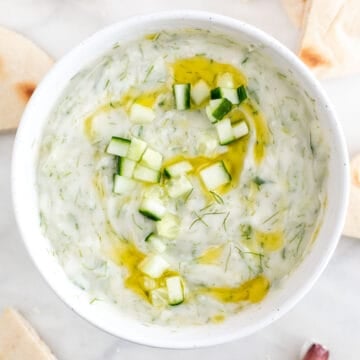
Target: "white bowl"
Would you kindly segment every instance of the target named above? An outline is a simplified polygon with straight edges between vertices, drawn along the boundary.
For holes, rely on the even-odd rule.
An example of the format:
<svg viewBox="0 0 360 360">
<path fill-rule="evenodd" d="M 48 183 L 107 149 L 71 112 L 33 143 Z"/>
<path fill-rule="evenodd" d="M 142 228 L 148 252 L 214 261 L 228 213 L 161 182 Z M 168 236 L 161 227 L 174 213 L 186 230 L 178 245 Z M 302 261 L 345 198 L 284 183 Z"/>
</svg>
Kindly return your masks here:
<svg viewBox="0 0 360 360">
<path fill-rule="evenodd" d="M 176 11 L 134 17 L 111 26 L 97 33 L 83 42 L 57 63 L 37 88 L 27 107 L 18 130 L 14 148 L 12 170 L 12 190 L 16 219 L 26 246 L 35 264 L 47 282 L 65 303 L 84 318 L 105 331 L 128 340 L 157 347 L 178 348 L 193 348 L 219 344 L 251 334 L 274 321 L 294 306 L 309 290 L 324 269 L 334 251 L 341 233 L 345 215 L 348 195 L 348 161 L 343 134 L 329 101 L 323 90 L 306 67 L 286 48 L 277 41 L 258 29 L 234 19 L 214 14 L 194 11 Z M 331 154 L 329 167 L 328 202 L 322 227 L 312 248 L 298 268 L 285 280 L 282 289 L 272 291 L 260 304 L 253 305 L 221 324 L 182 328 L 169 328 L 152 325 L 145 325 L 121 312 L 109 304 L 98 302 L 90 305 L 88 296 L 68 280 L 64 272 L 51 253 L 51 244 L 41 233 L 39 223 L 35 173 L 35 166 L 39 140 L 48 115 L 70 79 L 86 64 L 101 55 L 117 41 L 137 38 L 143 34 L 166 29 L 185 28 L 193 27 L 213 30 L 231 35 L 236 39 L 264 44 L 264 51 L 270 55 L 277 64 L 291 69 L 299 82 L 317 102 L 318 116 L 331 144 Z"/>
</svg>

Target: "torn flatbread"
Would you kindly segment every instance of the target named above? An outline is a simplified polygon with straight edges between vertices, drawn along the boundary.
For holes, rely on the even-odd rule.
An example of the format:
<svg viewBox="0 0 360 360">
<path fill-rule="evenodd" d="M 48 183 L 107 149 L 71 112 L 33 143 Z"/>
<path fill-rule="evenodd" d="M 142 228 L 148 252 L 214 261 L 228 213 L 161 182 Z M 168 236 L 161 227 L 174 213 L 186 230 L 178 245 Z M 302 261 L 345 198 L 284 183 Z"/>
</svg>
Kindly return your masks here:
<svg viewBox="0 0 360 360">
<path fill-rule="evenodd" d="M 2 314 L 0 318 L 0 360 L 57 360 L 45 343 L 40 338 L 31 326 L 18 312 L 13 309 L 6 309 Z"/>
<path fill-rule="evenodd" d="M 283 7 L 284 7 L 289 17 L 296 27 L 299 28 L 302 26 L 303 19 L 304 15 L 305 5 L 307 0 L 282 0 Z"/>
<path fill-rule="evenodd" d="M 360 72 L 360 0 L 308 0 L 308 4 L 306 5 L 302 39 L 299 56 L 319 78 L 340 76 Z"/>
<path fill-rule="evenodd" d="M 16 128 L 26 105 L 35 88 L 45 74 L 53 64 L 53 60 L 45 53 L 28 39 L 17 33 L 0 26 L 0 123 L 0 130 L 10 130 Z"/>
<path fill-rule="evenodd" d="M 344 228 L 343 233 L 344 235 L 352 237 L 360 238 L 360 154 L 351 160 L 351 179 L 350 194 L 348 210 Z"/>
</svg>

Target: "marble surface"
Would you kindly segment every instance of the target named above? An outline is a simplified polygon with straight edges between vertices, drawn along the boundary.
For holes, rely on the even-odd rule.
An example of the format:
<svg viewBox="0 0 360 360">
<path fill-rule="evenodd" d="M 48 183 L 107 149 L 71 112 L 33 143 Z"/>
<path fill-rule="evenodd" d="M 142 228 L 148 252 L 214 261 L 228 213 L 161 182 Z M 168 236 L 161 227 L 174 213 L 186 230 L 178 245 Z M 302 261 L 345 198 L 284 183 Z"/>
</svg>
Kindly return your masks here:
<svg viewBox="0 0 360 360">
<path fill-rule="evenodd" d="M 343 237 L 330 264 L 311 292 L 291 311 L 277 322 L 252 336 L 228 344 L 206 349 L 179 351 L 157 349 L 140 346 L 113 337 L 87 323 L 63 304 L 42 279 L 27 255 L 15 224 L 10 195 L 10 174 L 11 156 L 14 134 L 1 134 L 0 139 L 0 309 L 6 306 L 13 306 L 19 309 L 35 326 L 60 360 L 82 359 L 86 360 L 105 359 L 163 359 L 172 360 L 186 358 L 190 360 L 201 358 L 229 360 L 234 359 L 255 360 L 295 360 L 304 341 L 317 338 L 331 349 L 331 360 L 354 360 L 360 358 L 360 241 Z M 55 58 L 59 58 L 84 38 L 104 26 L 135 14 L 168 9 L 185 8 L 200 9 L 218 12 L 244 20 L 255 25 L 271 34 L 293 50 L 296 48 L 299 35 L 286 16 L 277 0 L 251 0 L 247 1 L 233 0 L 170 0 L 135 1 L 115 0 L 0 0 L 0 24 L 18 30 L 39 44 Z M 346 135 L 350 154 L 360 151 L 360 110 L 359 103 L 360 75 L 322 82 L 337 110 Z"/>
</svg>

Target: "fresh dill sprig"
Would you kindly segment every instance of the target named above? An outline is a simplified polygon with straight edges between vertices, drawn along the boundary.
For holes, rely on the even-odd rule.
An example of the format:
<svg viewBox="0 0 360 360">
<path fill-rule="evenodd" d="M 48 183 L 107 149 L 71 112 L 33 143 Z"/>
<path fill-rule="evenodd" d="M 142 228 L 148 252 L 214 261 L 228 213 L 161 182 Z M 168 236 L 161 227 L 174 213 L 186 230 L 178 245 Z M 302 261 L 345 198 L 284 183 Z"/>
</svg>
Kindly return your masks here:
<svg viewBox="0 0 360 360">
<path fill-rule="evenodd" d="M 277 211 L 263 221 L 263 225 L 264 224 L 270 221 L 271 220 L 281 212 L 284 210 L 281 209 Z"/>
<path fill-rule="evenodd" d="M 227 231 L 226 224 L 227 221 L 230 214 L 230 212 L 228 212 L 223 221 L 222 226 L 223 224 L 224 231 Z"/>
<path fill-rule="evenodd" d="M 184 204 L 186 204 L 192 193 L 194 189 L 191 189 L 186 195 L 184 199 Z"/>
<path fill-rule="evenodd" d="M 241 256 L 244 255 L 250 255 L 255 256 L 259 258 L 259 267 L 261 272 L 263 272 L 263 262 L 264 254 L 250 251 L 244 251 L 237 247 L 236 248 Z"/>
<path fill-rule="evenodd" d="M 135 219 L 135 215 L 133 213 L 132 215 L 132 219 L 134 224 L 141 230 L 143 230 L 143 227 L 138 224 Z"/>
<path fill-rule="evenodd" d="M 103 300 L 95 297 L 88 303 L 91 304 L 92 304 L 97 301 L 101 301 Z"/>
<path fill-rule="evenodd" d="M 205 221 L 204 218 L 205 216 L 218 215 L 223 215 L 226 213 L 224 212 L 218 212 L 214 211 L 216 212 L 210 212 L 199 215 L 198 213 L 194 212 L 193 213 L 195 214 L 196 218 L 191 224 L 189 228 L 190 229 L 198 222 L 199 222 L 203 223 L 206 227 L 210 227 L 209 226 Z"/>
<path fill-rule="evenodd" d="M 190 229 L 198 222 L 202 222 L 206 227 L 210 227 L 209 226 L 203 219 L 203 217 L 199 215 L 195 212 L 193 212 L 196 216 L 196 218 L 191 224 L 189 228 Z"/>
<path fill-rule="evenodd" d="M 230 242 L 229 247 L 229 252 L 226 259 L 225 266 L 225 272 L 227 272 L 228 267 L 230 259 L 232 252 L 232 246 Z"/>
<path fill-rule="evenodd" d="M 143 82 L 146 82 L 149 76 L 153 70 L 154 69 L 154 65 L 151 65 L 148 69 L 144 79 Z"/>
<path fill-rule="evenodd" d="M 253 230 L 251 225 L 249 224 L 241 224 L 240 227 L 241 237 L 246 240 L 250 240 L 252 236 L 252 232 Z"/>
<path fill-rule="evenodd" d="M 220 195 L 213 191 L 210 191 L 210 193 L 213 197 L 216 202 L 221 205 L 224 205 L 224 201 L 222 197 Z"/>
</svg>

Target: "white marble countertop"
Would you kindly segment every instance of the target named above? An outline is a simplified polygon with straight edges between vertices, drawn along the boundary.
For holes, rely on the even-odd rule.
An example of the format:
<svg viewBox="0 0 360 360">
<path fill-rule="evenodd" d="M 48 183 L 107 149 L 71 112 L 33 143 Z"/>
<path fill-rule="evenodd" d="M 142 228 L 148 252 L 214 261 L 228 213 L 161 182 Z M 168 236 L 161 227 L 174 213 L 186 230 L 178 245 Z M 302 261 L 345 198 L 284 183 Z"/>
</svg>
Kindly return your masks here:
<svg viewBox="0 0 360 360">
<path fill-rule="evenodd" d="M 212 348 L 195 350 L 177 351 L 149 348 L 130 343 L 111 336 L 94 327 L 78 316 L 62 303 L 43 280 L 26 253 L 14 220 L 10 194 L 10 173 L 11 155 L 14 134 L 1 134 L 0 139 L 0 310 L 6 306 L 15 306 L 30 320 L 60 360 L 82 359 L 86 360 L 105 359 L 160 359 L 175 360 L 185 357 L 189 360 L 201 358 L 229 360 L 233 359 L 256 360 L 297 360 L 299 350 L 306 339 L 316 339 L 327 345 L 331 351 L 331 360 L 354 360 L 360 358 L 360 241 L 343 237 L 329 266 L 309 294 L 290 312 L 271 326 L 247 338 Z M 239 0 L 147 0 L 139 1 L 117 0 L 0 0 L 0 24 L 21 32 L 40 45 L 55 58 L 59 58 L 88 35 L 109 24 L 135 14 L 168 9 L 185 8 L 208 10 L 235 17 L 251 23 L 268 32 L 292 49 L 296 49 L 299 34 L 289 21 L 277 0 L 251 0 L 243 2 Z M 360 151 L 360 108 L 359 103 L 360 75 L 343 79 L 327 81 L 323 84 L 335 105 L 346 135 L 350 155 Z"/>
</svg>

